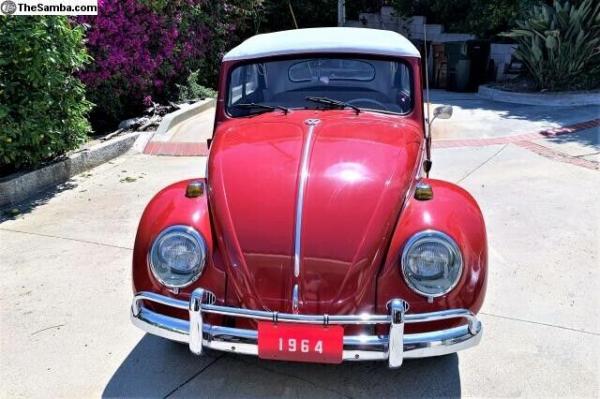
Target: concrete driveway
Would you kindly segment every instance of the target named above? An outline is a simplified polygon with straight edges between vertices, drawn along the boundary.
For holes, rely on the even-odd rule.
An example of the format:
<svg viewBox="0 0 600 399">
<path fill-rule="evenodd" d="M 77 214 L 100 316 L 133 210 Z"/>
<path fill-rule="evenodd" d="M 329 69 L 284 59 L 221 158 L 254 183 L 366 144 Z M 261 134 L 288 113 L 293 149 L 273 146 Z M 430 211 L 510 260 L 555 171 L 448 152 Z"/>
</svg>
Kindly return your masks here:
<svg viewBox="0 0 600 399">
<path fill-rule="evenodd" d="M 515 144 L 435 149 L 432 176 L 457 182 L 477 198 L 487 221 L 490 249 L 490 274 L 487 298 L 481 314 L 485 332 L 481 345 L 457 355 L 408 361 L 399 370 L 388 370 L 384 363 L 351 363 L 335 366 L 259 361 L 250 357 L 211 353 L 200 358 L 189 354 L 187 347 L 147 335 L 133 327 L 128 319 L 131 294 L 130 265 L 136 225 L 146 203 L 160 188 L 176 180 L 203 175 L 205 158 L 159 157 L 131 153 L 77 177 L 63 187 L 21 207 L 21 216 L 0 222 L 0 397 L 17 397 L 269 397 L 414 397 L 599 396 L 600 319 L 599 304 L 600 172 L 543 156 Z M 597 139 L 598 129 L 588 133 Z M 554 142 L 556 148 L 569 143 Z"/>
</svg>

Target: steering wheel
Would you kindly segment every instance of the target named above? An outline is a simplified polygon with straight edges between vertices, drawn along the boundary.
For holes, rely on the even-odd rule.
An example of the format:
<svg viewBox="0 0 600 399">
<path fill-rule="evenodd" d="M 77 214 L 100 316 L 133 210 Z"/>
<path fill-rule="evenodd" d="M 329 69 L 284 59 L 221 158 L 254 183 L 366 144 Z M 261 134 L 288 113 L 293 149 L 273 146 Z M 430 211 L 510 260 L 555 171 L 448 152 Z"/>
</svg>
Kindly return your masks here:
<svg viewBox="0 0 600 399">
<path fill-rule="evenodd" d="M 361 105 L 355 103 L 361 103 L 374 104 L 375 108 L 379 109 L 388 110 L 388 107 L 384 104 L 374 99 L 368 98 L 357 98 L 347 101 L 347 103 L 352 105 L 359 106 Z"/>
</svg>

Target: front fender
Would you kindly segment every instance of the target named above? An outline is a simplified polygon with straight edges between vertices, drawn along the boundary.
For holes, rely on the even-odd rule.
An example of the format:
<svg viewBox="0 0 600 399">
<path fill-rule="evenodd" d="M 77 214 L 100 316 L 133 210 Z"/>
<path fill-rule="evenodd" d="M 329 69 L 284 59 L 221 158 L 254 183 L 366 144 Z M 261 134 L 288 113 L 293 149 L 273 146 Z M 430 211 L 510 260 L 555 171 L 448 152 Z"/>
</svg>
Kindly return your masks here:
<svg viewBox="0 0 600 399">
<path fill-rule="evenodd" d="M 215 293 L 218 298 L 223 298 L 225 291 L 225 273 L 215 265 L 213 239 L 211 228 L 209 209 L 206 193 L 196 198 L 189 198 L 185 196 L 186 188 L 191 181 L 205 181 L 205 179 L 192 179 L 178 182 L 163 189 L 149 202 L 140 220 L 135 241 L 133 255 L 133 292 L 150 291 L 180 299 L 189 299 L 191 293 L 196 287 L 201 286 Z M 207 263 L 201 277 L 193 284 L 181 290 L 176 294 L 159 283 L 154 277 L 150 269 L 148 261 L 148 253 L 154 240 L 162 230 L 173 225 L 186 225 L 195 228 L 205 239 L 207 246 Z"/>
<path fill-rule="evenodd" d="M 420 201 L 410 197 L 400 217 L 392 237 L 384 266 L 378 279 L 377 306 L 379 313 L 385 313 L 387 302 L 392 298 L 401 297 L 410 303 L 410 313 L 428 312 L 454 308 L 464 308 L 476 313 L 480 310 L 485 296 L 487 277 L 487 242 L 485 224 L 481 211 L 473 197 L 463 189 L 449 182 L 431 179 L 423 179 L 433 188 L 433 199 L 426 201 Z M 424 297 L 411 290 L 407 285 L 402 275 L 400 264 L 401 254 L 408 239 L 416 233 L 428 229 L 438 230 L 445 233 L 454 239 L 462 252 L 464 267 L 459 283 L 452 291 L 445 295 L 434 299 L 430 302 Z"/>
</svg>

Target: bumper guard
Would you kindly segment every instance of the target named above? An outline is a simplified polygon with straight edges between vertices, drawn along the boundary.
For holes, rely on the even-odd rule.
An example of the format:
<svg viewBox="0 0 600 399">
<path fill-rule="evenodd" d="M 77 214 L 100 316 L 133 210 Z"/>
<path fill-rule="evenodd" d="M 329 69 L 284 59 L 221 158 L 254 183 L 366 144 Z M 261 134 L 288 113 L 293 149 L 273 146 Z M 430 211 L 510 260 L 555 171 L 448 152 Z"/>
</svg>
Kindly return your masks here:
<svg viewBox="0 0 600 399">
<path fill-rule="evenodd" d="M 381 315 L 362 314 L 358 315 L 314 315 L 292 314 L 253 310 L 215 305 L 215 296 L 207 290 L 199 288 L 193 291 L 189 302 L 175 299 L 149 292 L 141 292 L 134 296 L 131 312 L 131 319 L 134 325 L 151 334 L 172 340 L 189 344 L 190 351 L 198 355 L 202 354 L 203 348 L 258 356 L 258 334 L 256 330 L 226 327 L 208 324 L 203 321 L 203 314 L 212 314 L 277 322 L 315 324 L 361 325 L 390 324 L 389 335 L 361 335 L 343 336 L 343 360 L 387 360 L 390 368 L 401 367 L 404 358 L 417 358 L 444 355 L 477 345 L 481 338 L 482 326 L 473 313 L 465 309 L 454 309 L 428 313 L 407 314 L 408 305 L 403 299 L 393 299 L 388 303 L 389 314 Z M 448 329 L 422 333 L 404 334 L 404 324 L 409 323 L 418 323 L 452 319 L 456 318 L 466 319 L 468 324 Z M 141 306 L 142 300 L 189 311 L 189 321 L 160 314 Z"/>
</svg>

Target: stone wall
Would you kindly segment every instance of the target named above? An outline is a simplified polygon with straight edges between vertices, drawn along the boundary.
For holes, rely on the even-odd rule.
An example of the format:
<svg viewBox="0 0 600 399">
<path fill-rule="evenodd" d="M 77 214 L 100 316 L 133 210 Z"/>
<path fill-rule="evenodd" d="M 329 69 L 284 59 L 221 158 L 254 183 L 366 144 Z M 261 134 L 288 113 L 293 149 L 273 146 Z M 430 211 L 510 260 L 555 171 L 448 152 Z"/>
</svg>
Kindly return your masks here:
<svg viewBox="0 0 600 399">
<path fill-rule="evenodd" d="M 395 15 L 392 7 L 386 6 L 381 8 L 381 13 L 359 13 L 359 21 L 353 20 L 346 20 L 344 26 L 371 28 L 391 30 L 400 33 L 413 40 L 424 40 L 426 28 L 427 41 L 442 43 L 442 42 L 463 41 L 475 39 L 477 37 L 471 34 L 449 33 L 445 33 L 443 25 L 435 24 L 426 24 L 426 20 L 424 16 L 415 16 L 408 18 L 402 18 Z"/>
</svg>

